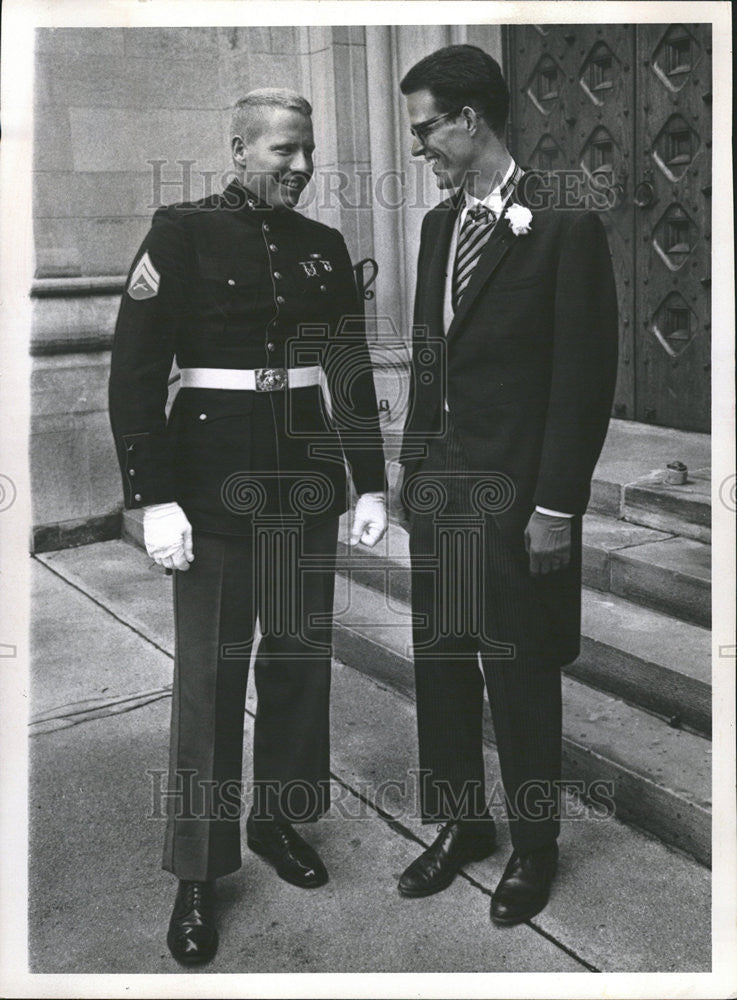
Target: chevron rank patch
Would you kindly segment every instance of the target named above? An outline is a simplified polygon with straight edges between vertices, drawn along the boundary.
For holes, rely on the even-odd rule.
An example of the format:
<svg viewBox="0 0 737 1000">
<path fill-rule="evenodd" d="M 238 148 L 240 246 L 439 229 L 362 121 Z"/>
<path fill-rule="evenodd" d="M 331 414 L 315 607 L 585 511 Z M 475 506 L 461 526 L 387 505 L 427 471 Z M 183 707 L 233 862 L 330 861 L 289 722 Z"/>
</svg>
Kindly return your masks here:
<svg viewBox="0 0 737 1000">
<path fill-rule="evenodd" d="M 145 252 L 137 264 L 131 276 L 127 290 L 129 295 L 135 300 L 145 300 L 156 296 L 159 290 L 160 276 L 152 262 L 148 252 Z"/>
</svg>

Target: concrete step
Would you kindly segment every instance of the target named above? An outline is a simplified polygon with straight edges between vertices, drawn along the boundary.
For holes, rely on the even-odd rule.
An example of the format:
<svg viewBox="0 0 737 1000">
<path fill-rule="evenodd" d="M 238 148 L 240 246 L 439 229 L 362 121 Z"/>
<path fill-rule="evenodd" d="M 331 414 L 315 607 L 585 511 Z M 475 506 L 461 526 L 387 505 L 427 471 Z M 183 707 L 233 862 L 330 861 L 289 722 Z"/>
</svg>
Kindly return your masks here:
<svg viewBox="0 0 737 1000">
<path fill-rule="evenodd" d="M 579 657 L 564 669 L 566 673 L 592 686 L 620 697 L 632 704 L 661 716 L 673 726 L 686 726 L 707 737 L 711 737 L 711 633 L 706 629 L 662 614 L 650 608 L 634 604 L 613 594 L 603 594 L 592 589 L 582 588 L 582 609 L 581 650 Z"/>
<path fill-rule="evenodd" d="M 671 539 L 662 533 L 587 514 L 585 533 L 584 560 L 585 566 L 582 599 L 582 655 L 565 671 L 594 686 L 624 698 L 629 702 L 708 735 L 711 730 L 711 643 L 709 631 L 611 593 L 612 557 L 619 545 L 653 544 L 653 540 Z M 357 582 L 389 596 L 391 603 L 410 602 L 410 578 L 407 533 L 394 523 L 377 549 L 351 548 L 346 542 L 348 527 L 345 519 L 339 544 L 339 570 Z M 614 584 L 618 587 L 621 568 L 618 564 Z"/>
<path fill-rule="evenodd" d="M 657 717 L 568 676 L 564 678 L 564 778 L 583 782 L 586 788 L 599 781 L 610 782 L 617 818 L 636 825 L 709 865 L 711 848 L 710 771 L 711 743 L 698 735 L 670 727 Z M 337 582 L 334 640 L 336 656 L 349 665 L 412 698 L 414 693 L 409 608 L 404 602 L 386 600 L 383 594 L 340 575 Z M 494 741 L 491 721 L 487 713 L 484 727 L 485 739 Z"/>
<path fill-rule="evenodd" d="M 624 487 L 622 513 L 625 520 L 665 531 L 683 537 L 706 543 L 711 543 L 711 470 L 707 468 L 688 472 L 687 482 L 682 485 L 674 485 L 667 482 L 664 470 L 659 470 Z"/>
<path fill-rule="evenodd" d="M 124 510 L 122 515 L 121 534 L 122 538 L 136 545 L 144 549 L 143 517 L 143 510 Z"/>
<path fill-rule="evenodd" d="M 701 542 L 679 537 L 673 537 L 615 551 L 611 554 L 611 592 L 635 602 L 639 602 L 677 618 L 709 628 L 711 624 L 711 547 Z"/>
<path fill-rule="evenodd" d="M 597 589 L 611 592 L 639 604 L 643 604 L 673 616 L 709 628 L 711 621 L 711 548 L 708 544 L 592 513 L 584 517 L 583 540 L 583 583 Z"/>
<path fill-rule="evenodd" d="M 612 557 L 613 553 L 640 545 L 660 542 L 675 537 L 669 533 L 638 525 L 630 524 L 622 520 L 588 511 L 584 518 L 583 526 L 582 579 L 584 585 L 603 591 L 610 591 L 612 579 Z"/>
</svg>

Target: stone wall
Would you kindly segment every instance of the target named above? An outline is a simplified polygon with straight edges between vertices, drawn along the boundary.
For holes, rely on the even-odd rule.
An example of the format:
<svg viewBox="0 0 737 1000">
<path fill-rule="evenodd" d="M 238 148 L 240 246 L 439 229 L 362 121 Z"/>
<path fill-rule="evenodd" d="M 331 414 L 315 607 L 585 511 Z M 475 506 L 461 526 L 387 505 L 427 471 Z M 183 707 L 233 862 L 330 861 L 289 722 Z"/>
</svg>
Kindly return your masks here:
<svg viewBox="0 0 737 1000">
<path fill-rule="evenodd" d="M 353 259 L 375 257 L 381 270 L 367 309 L 385 340 L 407 336 L 414 280 L 413 274 L 421 216 L 438 198 L 422 173 L 409 163 L 410 136 L 397 82 L 414 61 L 441 45 L 468 39 L 500 58 L 500 29 L 495 26 L 290 26 L 286 27 L 39 29 L 36 42 L 34 194 L 35 281 L 33 286 L 31 463 L 35 551 L 116 536 L 120 521 L 119 477 L 107 420 L 106 386 L 110 344 L 125 274 L 158 204 L 199 197 L 228 183 L 231 165 L 227 135 L 230 107 L 239 96 L 256 86 L 288 86 L 301 91 L 314 105 L 317 174 L 304 211 L 343 232 Z M 377 387 L 392 427 L 401 426 L 401 352 L 377 353 Z"/>
</svg>

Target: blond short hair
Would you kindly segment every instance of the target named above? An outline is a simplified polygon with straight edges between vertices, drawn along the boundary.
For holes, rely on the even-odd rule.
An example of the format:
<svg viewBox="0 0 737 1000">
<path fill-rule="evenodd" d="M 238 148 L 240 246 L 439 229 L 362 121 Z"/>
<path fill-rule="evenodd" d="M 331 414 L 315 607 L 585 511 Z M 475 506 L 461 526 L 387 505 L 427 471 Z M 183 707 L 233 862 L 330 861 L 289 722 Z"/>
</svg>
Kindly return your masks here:
<svg viewBox="0 0 737 1000">
<path fill-rule="evenodd" d="M 252 138 L 255 130 L 260 130 L 263 124 L 264 118 L 263 109 L 271 107 L 283 108 L 297 111 L 306 116 L 310 116 L 312 112 L 312 107 L 306 99 L 296 92 L 285 88 L 261 88 L 249 92 L 234 105 L 231 121 L 231 138 L 238 136 L 245 138 Z"/>
</svg>

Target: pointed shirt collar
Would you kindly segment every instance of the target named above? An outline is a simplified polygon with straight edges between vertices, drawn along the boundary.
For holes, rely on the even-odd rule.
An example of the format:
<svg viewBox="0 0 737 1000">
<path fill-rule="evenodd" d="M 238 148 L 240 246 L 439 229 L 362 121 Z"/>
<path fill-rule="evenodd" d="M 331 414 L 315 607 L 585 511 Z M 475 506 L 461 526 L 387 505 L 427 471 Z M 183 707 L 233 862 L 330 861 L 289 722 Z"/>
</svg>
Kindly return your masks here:
<svg viewBox="0 0 737 1000">
<path fill-rule="evenodd" d="M 504 205 L 512 193 L 513 187 L 512 181 L 516 174 L 517 168 L 516 162 L 512 159 L 510 165 L 501 182 L 492 189 L 484 199 L 479 199 L 465 190 L 460 222 L 462 226 L 468 208 L 481 204 L 493 211 L 497 217 L 501 215 Z"/>
</svg>

